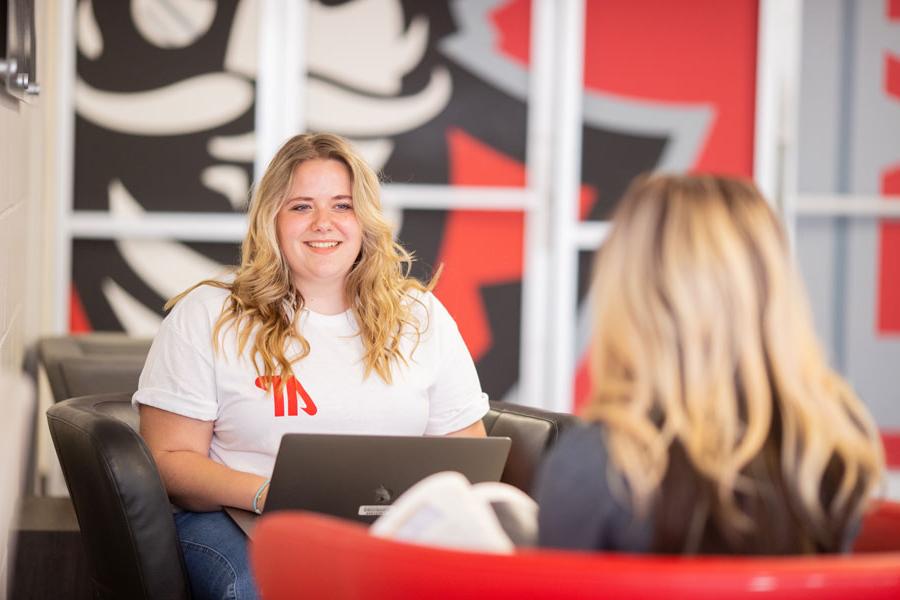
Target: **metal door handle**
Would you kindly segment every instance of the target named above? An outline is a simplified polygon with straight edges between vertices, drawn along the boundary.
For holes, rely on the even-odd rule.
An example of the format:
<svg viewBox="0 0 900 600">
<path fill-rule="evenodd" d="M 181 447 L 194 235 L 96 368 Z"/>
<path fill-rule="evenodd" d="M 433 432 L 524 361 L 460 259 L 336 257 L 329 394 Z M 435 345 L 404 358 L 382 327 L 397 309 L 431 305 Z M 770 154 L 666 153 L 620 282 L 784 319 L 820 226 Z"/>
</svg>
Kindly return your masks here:
<svg viewBox="0 0 900 600">
<path fill-rule="evenodd" d="M 13 58 L 8 59 L 0 59 L 0 78 L 4 79 L 8 90 L 13 91 L 18 91 L 33 96 L 40 94 L 40 85 L 30 82 L 30 77 L 28 73 L 19 73 L 17 67 L 17 61 Z"/>
<path fill-rule="evenodd" d="M 36 80 L 36 46 L 34 4 L 36 0 L 5 0 L 0 3 L 0 10 L 5 8 L 7 12 L 6 25 L 5 48 L 1 48 L 0 55 L 0 87 L 13 96 L 23 100 L 39 95 L 40 87 Z"/>
</svg>

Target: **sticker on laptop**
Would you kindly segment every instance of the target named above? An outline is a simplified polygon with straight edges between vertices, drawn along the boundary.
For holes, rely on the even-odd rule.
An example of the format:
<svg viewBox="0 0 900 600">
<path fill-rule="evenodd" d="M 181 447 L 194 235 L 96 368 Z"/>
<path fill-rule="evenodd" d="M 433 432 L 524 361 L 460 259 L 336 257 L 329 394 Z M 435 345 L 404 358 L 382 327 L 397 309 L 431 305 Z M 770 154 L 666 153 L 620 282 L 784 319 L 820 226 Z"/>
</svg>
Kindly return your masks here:
<svg viewBox="0 0 900 600">
<path fill-rule="evenodd" d="M 390 507 L 390 505 L 360 505 L 358 511 L 358 515 L 363 516 L 380 516 L 384 514 Z"/>
</svg>

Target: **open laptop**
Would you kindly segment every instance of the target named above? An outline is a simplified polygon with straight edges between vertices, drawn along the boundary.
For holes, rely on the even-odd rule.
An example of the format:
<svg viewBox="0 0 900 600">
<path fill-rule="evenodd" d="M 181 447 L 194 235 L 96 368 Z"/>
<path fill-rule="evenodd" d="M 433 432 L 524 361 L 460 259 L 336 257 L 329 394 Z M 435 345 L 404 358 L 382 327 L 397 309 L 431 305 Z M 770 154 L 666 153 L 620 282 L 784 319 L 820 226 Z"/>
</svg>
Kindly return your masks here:
<svg viewBox="0 0 900 600">
<path fill-rule="evenodd" d="M 264 510 L 266 514 L 280 510 L 302 509 L 370 523 L 383 513 L 407 489 L 427 476 L 442 471 L 458 471 L 472 483 L 500 480 L 512 442 L 508 437 L 445 437 L 344 435 L 328 434 L 284 434 L 276 459 Z M 243 531 L 250 537 L 257 517 L 253 512 L 227 507 L 227 512 Z"/>
</svg>

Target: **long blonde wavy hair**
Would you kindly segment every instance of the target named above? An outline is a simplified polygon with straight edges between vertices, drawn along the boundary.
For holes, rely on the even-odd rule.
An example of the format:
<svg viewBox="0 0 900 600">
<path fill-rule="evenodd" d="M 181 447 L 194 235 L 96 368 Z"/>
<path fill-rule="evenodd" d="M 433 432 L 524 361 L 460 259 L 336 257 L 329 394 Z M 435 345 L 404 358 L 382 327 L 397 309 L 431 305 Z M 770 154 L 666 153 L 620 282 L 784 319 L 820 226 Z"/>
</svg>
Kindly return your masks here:
<svg viewBox="0 0 900 600">
<path fill-rule="evenodd" d="M 364 350 L 363 362 L 367 378 L 374 370 L 386 383 L 392 382 L 391 369 L 393 362 L 407 362 L 401 351 L 401 337 L 409 330 L 418 338 L 426 324 L 419 323 L 412 311 L 410 291 L 431 291 L 439 273 L 426 285 L 409 276 L 412 255 L 393 240 L 391 228 L 382 216 L 379 178 L 344 138 L 331 134 L 297 134 L 286 142 L 273 157 L 252 196 L 249 209 L 249 229 L 242 245 L 241 262 L 230 283 L 209 279 L 200 282 L 166 303 L 167 310 L 197 286 L 209 285 L 229 290 L 230 294 L 213 331 L 213 343 L 218 351 L 220 334 L 228 327 L 236 327 L 239 354 L 243 354 L 252 338 L 251 358 L 260 376 L 269 376 L 291 372 L 291 365 L 309 354 L 311 346 L 299 331 L 298 323 L 305 300 L 293 285 L 290 269 L 280 248 L 276 230 L 276 217 L 291 186 L 294 170 L 304 161 L 319 159 L 338 160 L 350 170 L 354 213 L 363 231 L 361 252 L 345 279 L 345 294 L 357 323 Z M 300 352 L 292 357 L 285 354 L 291 340 L 299 341 Z"/>
<path fill-rule="evenodd" d="M 655 175 L 641 178 L 629 188 L 615 214 L 612 230 L 596 258 L 594 285 L 596 335 L 591 353 L 593 392 L 584 416 L 605 423 L 613 483 L 626 492 L 639 515 L 656 506 L 657 549 L 674 551 L 804 552 L 841 546 L 847 529 L 880 482 L 884 458 L 877 431 L 867 410 L 847 384 L 828 367 L 815 337 L 810 311 L 778 220 L 752 183 L 724 177 Z M 717 543 L 704 545 L 713 528 Z"/>
</svg>

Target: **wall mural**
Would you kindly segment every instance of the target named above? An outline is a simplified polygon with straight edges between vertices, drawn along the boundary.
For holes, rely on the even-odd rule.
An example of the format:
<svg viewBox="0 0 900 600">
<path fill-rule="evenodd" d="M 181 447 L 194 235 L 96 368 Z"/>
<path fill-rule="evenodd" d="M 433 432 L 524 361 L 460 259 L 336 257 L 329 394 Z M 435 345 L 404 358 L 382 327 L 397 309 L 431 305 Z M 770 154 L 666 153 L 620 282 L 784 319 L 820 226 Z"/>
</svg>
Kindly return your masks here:
<svg viewBox="0 0 900 600">
<path fill-rule="evenodd" d="M 601 145 L 585 131 L 580 212 L 585 221 L 605 217 L 635 174 L 652 169 L 678 172 L 691 170 L 752 176 L 755 112 L 758 3 L 754 0 L 728 2 L 694 1 L 689 4 L 656 0 L 593 0 L 586 3 L 584 123 L 608 132 L 617 132 L 619 139 Z M 590 303 L 585 301 L 593 259 L 591 252 L 579 253 L 579 304 L 576 347 L 578 357 L 574 391 L 576 408 L 584 402 L 590 387 L 587 365 L 589 333 L 593 328 L 590 317 Z"/>
<path fill-rule="evenodd" d="M 225 0 L 218 2 L 191 0 L 176 4 L 147 0 L 127 2 L 82 0 L 77 6 L 77 57 L 74 190 L 74 210 L 107 211 L 116 216 L 151 212 L 231 212 L 243 209 L 252 178 L 257 17 L 253 3 Z M 124 330 L 136 335 L 152 335 L 159 323 L 164 302 L 175 293 L 235 262 L 238 250 L 233 244 L 190 244 L 122 239 L 114 241 L 76 240 L 73 246 L 72 329 Z"/>
<path fill-rule="evenodd" d="M 75 210 L 101 210 L 116 214 L 169 211 L 232 213 L 245 208 L 255 149 L 254 134 L 257 4 L 254 0 L 184 0 L 176 4 L 159 0 L 80 0 L 77 10 L 78 44 L 76 106 Z M 524 186 L 531 0 L 322 0 L 309 3 L 307 105 L 309 129 L 334 131 L 349 136 L 389 183 Z M 666 2 L 588 2 L 582 169 L 581 218 L 604 220 L 630 179 L 649 169 L 683 170 L 705 165 L 748 174 L 752 155 L 753 75 L 755 68 L 756 2 L 700 2 L 692 10 L 668 8 Z M 498 400 L 514 394 L 517 380 L 524 220 L 522 213 L 460 210 L 406 210 L 395 216 L 399 239 L 419 257 L 416 274 L 425 278 L 439 263 L 446 266 L 437 293 L 454 316 L 476 361 L 485 391 Z M 153 335 L 165 300 L 197 280 L 237 262 L 237 248 L 234 244 L 125 240 L 73 242 L 72 329 L 124 330 L 137 335 Z M 741 83 L 727 93 L 703 82 L 711 76 L 737 77 Z M 647 44 L 647 29 L 661 37 Z M 729 36 L 702 34 L 728 30 Z M 686 27 L 669 27 L 673 19 Z"/>
</svg>

